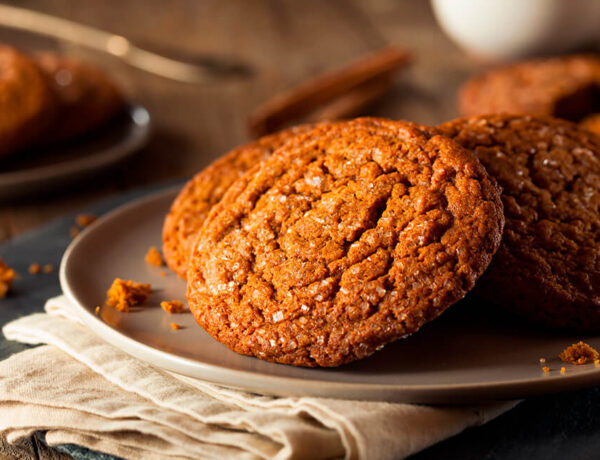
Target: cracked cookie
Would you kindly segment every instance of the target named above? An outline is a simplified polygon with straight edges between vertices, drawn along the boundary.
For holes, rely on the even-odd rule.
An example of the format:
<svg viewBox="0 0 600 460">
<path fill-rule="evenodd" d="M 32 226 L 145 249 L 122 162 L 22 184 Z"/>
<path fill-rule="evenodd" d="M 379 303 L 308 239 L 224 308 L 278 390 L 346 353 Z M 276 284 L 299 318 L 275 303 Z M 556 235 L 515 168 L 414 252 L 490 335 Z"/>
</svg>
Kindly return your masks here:
<svg viewBox="0 0 600 460">
<path fill-rule="evenodd" d="M 48 128 L 54 108 L 54 102 L 52 93 L 43 74 L 33 60 L 13 48 L 6 46 L 0 46 L 0 157 L 13 153 L 28 147 L 40 137 Z"/>
<path fill-rule="evenodd" d="M 260 139 L 232 150 L 196 175 L 187 183 L 174 201 L 165 220 L 163 228 L 163 252 L 167 266 L 185 280 L 190 250 L 195 238 L 212 206 L 218 202 L 232 183 L 247 171 L 268 156 L 277 148 L 294 136 L 308 130 L 311 125 L 301 125 Z"/>
<path fill-rule="evenodd" d="M 600 138 L 575 124 L 546 116 L 492 115 L 455 120 L 439 126 L 444 133 L 477 155 L 490 174 L 496 178 L 503 189 L 502 197 L 506 221 L 502 243 L 489 268 L 479 281 L 476 289 L 486 298 L 533 321 L 556 327 L 598 331 L 600 324 Z"/>
<path fill-rule="evenodd" d="M 188 303 L 198 323 L 212 336 L 236 352 L 275 362 L 303 366 L 335 366 L 366 357 L 386 344 L 414 332 L 465 295 L 486 268 L 499 244 L 504 220 L 498 187 L 474 156 L 434 128 L 382 119 L 364 118 L 346 122 L 324 124 L 291 140 L 234 183 L 219 203 L 213 207 L 195 243 L 188 271 Z"/>
<path fill-rule="evenodd" d="M 462 114 L 466 116 L 496 113 L 520 113 L 545 114 L 574 121 L 578 121 L 590 114 L 600 111 L 600 58 L 592 55 L 574 55 L 525 61 L 498 68 L 472 78 L 462 86 L 459 96 L 459 107 Z"/>
</svg>

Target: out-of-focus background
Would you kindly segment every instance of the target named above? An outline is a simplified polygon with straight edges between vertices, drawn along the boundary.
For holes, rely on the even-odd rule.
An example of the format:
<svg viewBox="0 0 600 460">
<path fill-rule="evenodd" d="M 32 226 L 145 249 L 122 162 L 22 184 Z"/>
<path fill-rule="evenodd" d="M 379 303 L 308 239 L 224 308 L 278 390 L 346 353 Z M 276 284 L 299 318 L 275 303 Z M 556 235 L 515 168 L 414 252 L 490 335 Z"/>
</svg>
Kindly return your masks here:
<svg viewBox="0 0 600 460">
<path fill-rule="evenodd" d="M 391 45 L 408 48 L 414 59 L 412 65 L 400 70 L 392 88 L 382 99 L 368 108 L 366 114 L 435 124 L 456 116 L 456 92 L 461 83 L 471 74 L 489 64 L 482 56 L 504 58 L 513 54 L 526 54 L 536 49 L 522 49 L 524 43 L 556 36 L 557 20 L 570 35 L 583 27 L 583 22 L 561 11 L 568 2 L 568 12 L 574 12 L 579 4 L 594 5 L 586 0 L 567 2 L 548 0 L 516 3 L 464 0 L 437 0 L 432 2 L 409 0 L 171 0 L 108 0 L 100 2 L 67 0 L 23 0 L 3 3 L 68 19 L 126 37 L 139 46 L 173 57 L 195 62 L 209 57 L 246 66 L 248 73 L 238 77 L 219 76 L 198 84 L 174 81 L 131 67 L 116 57 L 81 46 L 0 26 L 0 41 L 29 50 L 52 49 L 83 58 L 101 67 L 119 84 L 128 100 L 142 103 L 151 113 L 153 129 L 149 143 L 140 153 L 106 172 L 87 172 L 80 182 L 57 190 L 33 191 L 26 196 L 0 200 L 0 242 L 62 214 L 80 209 L 97 200 L 142 185 L 181 180 L 192 175 L 227 150 L 248 140 L 246 121 L 249 113 L 270 97 L 320 72 L 338 68 L 369 52 Z M 510 34 L 510 25 L 517 23 L 524 36 Z M 503 11 L 500 4 L 521 12 L 518 16 Z M 432 5 L 436 7 L 439 18 L 450 38 L 437 23 Z M 581 41 L 581 37 L 564 36 L 560 42 Z"/>
<path fill-rule="evenodd" d="M 129 98 L 146 106 L 153 120 L 153 134 L 147 146 L 132 159 L 105 173 L 92 175 L 82 183 L 71 185 L 65 190 L 39 193 L 0 203 L 0 242 L 64 213 L 79 209 L 96 200 L 133 187 L 188 177 L 225 151 L 247 140 L 246 115 L 267 98 L 314 74 L 341 66 L 366 53 L 390 44 L 408 48 L 414 55 L 416 64 L 402 70 L 392 90 L 369 110 L 369 114 L 408 119 L 425 123 L 437 123 L 455 115 L 455 92 L 458 85 L 477 65 L 455 46 L 436 25 L 429 2 L 408 0 L 302 0 L 172 0 L 109 0 L 100 2 L 65 0 L 25 0 L 5 3 L 62 17 L 127 37 L 137 44 L 166 54 L 195 59 L 208 55 L 220 56 L 249 65 L 251 74 L 240 78 L 217 78 L 205 84 L 189 84 L 166 79 L 128 66 L 117 58 L 71 44 L 58 42 L 2 27 L 0 31 L 0 40 L 26 49 L 55 48 L 90 60 L 109 72 Z"/>
</svg>

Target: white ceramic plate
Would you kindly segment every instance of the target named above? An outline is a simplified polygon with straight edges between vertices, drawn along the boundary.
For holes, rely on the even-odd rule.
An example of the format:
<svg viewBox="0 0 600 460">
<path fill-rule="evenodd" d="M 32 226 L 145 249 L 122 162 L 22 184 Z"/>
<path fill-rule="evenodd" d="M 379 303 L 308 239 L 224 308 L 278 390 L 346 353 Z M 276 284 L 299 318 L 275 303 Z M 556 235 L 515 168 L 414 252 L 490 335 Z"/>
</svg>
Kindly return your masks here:
<svg viewBox="0 0 600 460">
<path fill-rule="evenodd" d="M 79 180 L 93 173 L 111 166 L 135 153 L 146 143 L 150 130 L 150 117 L 146 109 L 138 105 L 132 105 L 105 126 L 79 139 L 53 147 L 41 147 L 4 162 L 0 170 L 0 200 L 6 200 L 37 193 L 53 188 L 62 187 L 71 182 Z M 43 149 L 43 154 L 39 151 Z"/>
<path fill-rule="evenodd" d="M 558 336 L 523 325 L 515 319 L 498 314 L 486 304 L 473 301 L 460 303 L 412 336 L 388 346 L 367 359 L 334 369 L 309 369 L 275 364 L 236 354 L 214 340 L 196 324 L 191 314 L 169 315 L 158 306 L 161 300 L 184 299 L 185 283 L 170 272 L 166 277 L 159 276 L 161 269 L 146 265 L 144 256 L 151 244 L 160 248 L 162 221 L 177 190 L 169 190 L 142 199 L 122 207 L 100 219 L 77 238 L 67 250 L 62 261 L 60 275 L 62 289 L 78 309 L 85 324 L 111 344 L 135 356 L 162 368 L 215 383 L 224 384 L 262 393 L 281 395 L 306 395 L 356 399 L 451 404 L 520 397 L 600 384 L 600 368 L 592 364 L 577 366 L 561 363 L 557 356 L 566 346 L 581 339 L 599 349 L 600 336 Z M 103 304 L 106 290 L 116 276 L 151 283 L 155 291 L 147 305 L 134 312 L 122 313 L 105 306 L 98 317 L 94 313 L 95 306 Z M 540 357 L 545 357 L 552 370 L 548 375 L 541 371 Z M 185 326 L 180 330 L 172 330 L 171 321 Z M 560 369 L 564 364 L 567 373 L 560 375 Z"/>
</svg>

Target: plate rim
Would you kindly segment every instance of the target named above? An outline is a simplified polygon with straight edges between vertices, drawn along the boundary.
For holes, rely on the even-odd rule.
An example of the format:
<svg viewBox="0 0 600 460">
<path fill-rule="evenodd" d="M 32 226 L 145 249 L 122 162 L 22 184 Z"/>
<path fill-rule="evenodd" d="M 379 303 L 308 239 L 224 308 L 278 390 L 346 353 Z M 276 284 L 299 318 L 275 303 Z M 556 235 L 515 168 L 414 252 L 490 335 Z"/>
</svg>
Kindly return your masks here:
<svg viewBox="0 0 600 460">
<path fill-rule="evenodd" d="M 66 161 L 14 171 L 0 172 L 0 188 L 15 186 L 21 187 L 45 181 L 56 180 L 80 172 L 97 170 L 114 164 L 131 155 L 147 143 L 152 130 L 152 119 L 146 107 L 136 102 L 130 102 L 125 105 L 125 111 L 130 121 L 136 128 L 133 135 L 128 137 L 122 142 L 111 145 L 102 151 L 102 154 L 90 157 L 84 156 Z M 144 120 L 135 120 L 138 112 L 143 114 Z"/>
<path fill-rule="evenodd" d="M 310 396 L 396 402 L 454 405 L 468 403 L 478 403 L 520 398 L 569 390 L 600 384 L 600 367 L 594 372 L 565 375 L 550 375 L 528 380 L 516 379 L 497 382 L 438 384 L 391 384 L 356 382 L 326 381 L 317 379 L 274 375 L 266 375 L 251 371 L 228 368 L 176 355 L 153 347 L 130 337 L 102 321 L 80 302 L 70 287 L 68 271 L 72 255 L 83 241 L 94 236 L 95 232 L 120 216 L 154 201 L 165 200 L 168 196 L 175 197 L 182 185 L 177 185 L 133 200 L 116 208 L 99 218 L 94 225 L 85 229 L 69 244 L 62 257 L 59 270 L 59 278 L 62 291 L 74 307 L 80 320 L 103 340 L 132 356 L 165 370 L 213 383 L 264 394 L 282 396 Z M 261 386 L 265 379 L 287 390 L 283 391 Z M 231 382 L 245 382 L 241 385 L 236 385 Z M 248 356 L 247 359 L 258 359 Z"/>
</svg>

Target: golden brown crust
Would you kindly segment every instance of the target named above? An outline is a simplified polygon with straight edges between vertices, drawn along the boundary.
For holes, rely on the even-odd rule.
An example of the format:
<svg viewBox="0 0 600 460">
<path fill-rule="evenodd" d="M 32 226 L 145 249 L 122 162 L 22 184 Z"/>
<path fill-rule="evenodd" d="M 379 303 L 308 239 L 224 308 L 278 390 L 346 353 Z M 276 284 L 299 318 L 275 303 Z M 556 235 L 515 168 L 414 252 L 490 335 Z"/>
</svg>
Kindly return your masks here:
<svg viewBox="0 0 600 460">
<path fill-rule="evenodd" d="M 600 330 L 600 138 L 575 124 L 545 116 L 509 115 L 491 115 L 454 120 L 439 127 L 444 133 L 477 155 L 490 174 L 496 178 L 503 189 L 503 197 L 506 225 L 502 244 L 491 265 L 478 284 L 478 290 L 484 297 L 534 321 L 555 327 Z"/>
<path fill-rule="evenodd" d="M 273 151 L 294 136 L 308 130 L 311 125 L 301 125 L 260 139 L 254 142 L 239 147 L 229 152 L 196 175 L 186 184 L 173 203 L 164 223 L 163 232 L 163 252 L 167 266 L 185 280 L 190 250 L 197 234 L 212 206 L 218 202 L 232 183 L 247 171 L 268 156 Z"/>
<path fill-rule="evenodd" d="M 600 100 L 600 58 L 592 55 L 576 55 L 570 56 L 530 60 L 504 66 L 471 78 L 462 87 L 459 96 L 460 113 L 467 116 L 496 113 L 520 113 L 543 114 L 574 120 L 579 120 L 587 114 L 597 111 Z"/>
<path fill-rule="evenodd" d="M 12 154 L 28 147 L 39 140 L 40 136 L 47 131 L 55 107 L 52 93 L 44 76 L 33 60 L 13 48 L 6 46 L 0 46 L 0 157 Z"/>
<path fill-rule="evenodd" d="M 35 57 L 37 63 L 42 70 L 55 96 L 58 106 L 58 111 L 54 125 L 41 142 L 45 143 L 62 141 L 83 135 L 105 124 L 118 113 L 124 104 L 123 98 L 113 82 L 104 72 L 93 66 L 76 59 L 45 52 Z"/>
<path fill-rule="evenodd" d="M 324 124 L 289 142 L 237 181 L 211 211 L 197 239 L 188 272 L 188 303 L 198 323 L 215 338 L 235 351 L 275 362 L 305 366 L 335 366 L 366 357 L 382 345 L 414 332 L 465 295 L 486 268 L 501 239 L 503 217 L 498 188 L 474 156 L 432 128 L 404 122 L 365 118 L 346 122 Z"/>
</svg>

